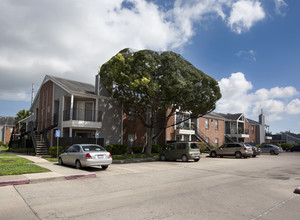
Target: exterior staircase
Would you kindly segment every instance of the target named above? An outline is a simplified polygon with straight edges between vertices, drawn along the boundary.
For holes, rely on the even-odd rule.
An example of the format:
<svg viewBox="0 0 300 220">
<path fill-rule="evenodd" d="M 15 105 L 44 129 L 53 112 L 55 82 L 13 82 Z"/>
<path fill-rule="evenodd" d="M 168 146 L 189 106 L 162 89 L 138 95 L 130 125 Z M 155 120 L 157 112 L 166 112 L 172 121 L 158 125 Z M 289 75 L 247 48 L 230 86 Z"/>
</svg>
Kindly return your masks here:
<svg viewBox="0 0 300 220">
<path fill-rule="evenodd" d="M 41 136 L 42 135 L 34 134 L 35 135 L 36 147 L 36 155 L 39 156 L 49 155 L 49 150 L 46 144 Z"/>
</svg>

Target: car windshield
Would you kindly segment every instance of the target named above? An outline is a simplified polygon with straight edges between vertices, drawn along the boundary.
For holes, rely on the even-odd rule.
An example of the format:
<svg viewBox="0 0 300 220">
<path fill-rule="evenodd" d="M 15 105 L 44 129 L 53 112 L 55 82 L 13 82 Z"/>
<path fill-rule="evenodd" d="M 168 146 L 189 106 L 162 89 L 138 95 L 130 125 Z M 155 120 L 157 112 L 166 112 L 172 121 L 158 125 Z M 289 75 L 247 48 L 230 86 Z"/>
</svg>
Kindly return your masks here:
<svg viewBox="0 0 300 220">
<path fill-rule="evenodd" d="M 94 145 L 86 145 L 81 147 L 84 149 L 82 150 L 87 151 L 105 151 L 105 150 L 102 146 Z"/>
</svg>

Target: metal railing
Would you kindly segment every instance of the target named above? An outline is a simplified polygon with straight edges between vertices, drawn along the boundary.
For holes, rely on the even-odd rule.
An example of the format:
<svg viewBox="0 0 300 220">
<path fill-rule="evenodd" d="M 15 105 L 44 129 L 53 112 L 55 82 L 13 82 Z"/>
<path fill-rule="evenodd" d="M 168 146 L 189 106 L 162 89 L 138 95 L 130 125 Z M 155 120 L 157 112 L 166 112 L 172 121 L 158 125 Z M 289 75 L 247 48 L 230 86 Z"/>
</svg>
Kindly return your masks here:
<svg viewBox="0 0 300 220">
<path fill-rule="evenodd" d="M 231 129 L 227 128 L 226 130 L 225 128 L 225 134 L 249 134 L 249 129 L 244 129 L 242 128 L 237 130 L 235 129 Z"/>
<path fill-rule="evenodd" d="M 101 122 L 102 120 L 102 111 L 89 110 L 85 109 L 76 108 L 72 109 L 64 110 L 63 115 L 63 121 L 76 120 L 86 121 L 97 122 Z M 71 111 L 72 113 L 72 119 L 71 116 Z"/>
</svg>

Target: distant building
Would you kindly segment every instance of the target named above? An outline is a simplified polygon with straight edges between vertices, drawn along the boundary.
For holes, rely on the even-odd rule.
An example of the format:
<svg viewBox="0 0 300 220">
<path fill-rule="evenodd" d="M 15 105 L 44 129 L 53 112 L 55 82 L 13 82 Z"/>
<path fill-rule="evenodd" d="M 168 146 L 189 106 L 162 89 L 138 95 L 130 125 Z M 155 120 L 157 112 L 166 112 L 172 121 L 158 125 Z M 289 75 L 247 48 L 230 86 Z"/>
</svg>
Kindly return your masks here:
<svg viewBox="0 0 300 220">
<path fill-rule="evenodd" d="M 4 144 L 9 143 L 10 139 L 13 129 L 15 126 L 15 118 L 13 117 L 1 117 L 0 115 L 0 141 L 3 141 Z"/>
<path fill-rule="evenodd" d="M 300 143 L 300 135 L 294 134 L 290 132 L 281 132 L 280 134 L 276 134 L 272 135 L 272 143 L 276 144 L 285 143 Z"/>
</svg>

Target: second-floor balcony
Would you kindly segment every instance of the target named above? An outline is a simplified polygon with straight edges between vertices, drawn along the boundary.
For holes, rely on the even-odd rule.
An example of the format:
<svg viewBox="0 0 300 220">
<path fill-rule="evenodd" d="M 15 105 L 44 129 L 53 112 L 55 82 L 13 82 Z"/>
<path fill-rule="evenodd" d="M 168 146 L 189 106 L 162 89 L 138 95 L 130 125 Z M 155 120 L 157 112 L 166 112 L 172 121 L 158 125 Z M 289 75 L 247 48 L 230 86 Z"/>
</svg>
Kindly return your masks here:
<svg viewBox="0 0 300 220">
<path fill-rule="evenodd" d="M 225 129 L 226 136 L 227 134 L 229 137 L 242 138 L 249 138 L 249 129 L 244 129 L 240 127 L 237 129 Z"/>
<path fill-rule="evenodd" d="M 195 133 L 194 127 L 192 126 L 187 125 L 189 124 L 180 124 L 176 126 L 175 134 L 178 135 L 194 135 Z"/>
<path fill-rule="evenodd" d="M 66 127 L 77 127 L 96 128 L 101 128 L 102 124 L 102 111 L 98 111 L 86 109 L 84 109 L 75 108 L 70 110 L 65 110 L 63 116 L 63 126 Z"/>
</svg>

